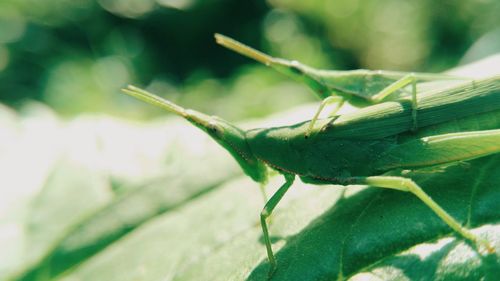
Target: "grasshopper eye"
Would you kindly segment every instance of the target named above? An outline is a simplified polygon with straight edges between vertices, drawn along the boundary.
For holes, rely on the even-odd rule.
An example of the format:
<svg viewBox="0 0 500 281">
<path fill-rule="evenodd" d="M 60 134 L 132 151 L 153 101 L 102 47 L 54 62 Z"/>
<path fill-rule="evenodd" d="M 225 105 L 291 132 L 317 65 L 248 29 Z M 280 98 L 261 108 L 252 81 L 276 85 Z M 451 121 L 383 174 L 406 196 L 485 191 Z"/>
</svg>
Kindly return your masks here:
<svg viewBox="0 0 500 281">
<path fill-rule="evenodd" d="M 222 132 L 222 130 L 218 124 L 213 120 L 212 119 L 206 127 L 210 134 L 220 135 Z"/>
<path fill-rule="evenodd" d="M 299 75 L 302 75 L 304 73 L 299 62 L 295 60 L 293 60 L 292 62 L 291 60 L 290 66 L 290 70 L 295 73 Z"/>
</svg>

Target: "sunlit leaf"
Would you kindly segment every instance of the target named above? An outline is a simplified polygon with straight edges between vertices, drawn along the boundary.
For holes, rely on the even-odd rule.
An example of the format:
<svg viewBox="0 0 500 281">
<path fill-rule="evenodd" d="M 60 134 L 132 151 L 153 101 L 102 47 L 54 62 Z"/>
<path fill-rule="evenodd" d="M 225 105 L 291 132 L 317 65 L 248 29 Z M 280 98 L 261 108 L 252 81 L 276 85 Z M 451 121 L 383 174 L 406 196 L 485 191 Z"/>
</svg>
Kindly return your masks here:
<svg viewBox="0 0 500 281">
<path fill-rule="evenodd" d="M 263 201 L 257 185 L 241 173 L 232 158 L 208 138 L 181 120 L 161 120 L 151 123 L 131 123 L 106 117 L 83 117 L 65 122 L 40 109 L 16 114 L 2 107 L 0 113 L 13 155 L 7 150 L 1 150 L 7 162 L 1 162 L 4 168 L 12 182 L 1 190 L 7 192 L 17 185 L 24 191 L 24 199 L 6 208 L 0 227 L 7 254 L 14 262 L 1 257 L 0 277 L 17 280 L 267 280 L 268 265 L 259 222 L 259 214 Z M 497 205 L 500 194 L 500 156 L 494 155 L 443 167 L 415 171 L 409 174 L 437 202 L 454 217 L 496 248 L 496 252 L 489 255 L 479 251 L 459 237 L 412 194 L 363 186 L 315 186 L 296 182 L 274 213 L 270 230 L 278 264 L 273 280 L 478 280 L 495 280 L 499 273 L 500 231 L 500 210 Z M 302 108 L 290 113 L 259 124 L 284 123 L 309 115 Z M 17 154 L 31 168 L 23 175 L 22 165 L 7 165 Z M 268 194 L 272 193 L 284 179 L 275 176 L 268 185 Z M 29 150 L 34 140 L 40 140 L 35 150 Z M 490 59 L 490 64 L 498 63 L 497 59 Z M 25 149 L 32 154 L 22 154 Z"/>
</svg>

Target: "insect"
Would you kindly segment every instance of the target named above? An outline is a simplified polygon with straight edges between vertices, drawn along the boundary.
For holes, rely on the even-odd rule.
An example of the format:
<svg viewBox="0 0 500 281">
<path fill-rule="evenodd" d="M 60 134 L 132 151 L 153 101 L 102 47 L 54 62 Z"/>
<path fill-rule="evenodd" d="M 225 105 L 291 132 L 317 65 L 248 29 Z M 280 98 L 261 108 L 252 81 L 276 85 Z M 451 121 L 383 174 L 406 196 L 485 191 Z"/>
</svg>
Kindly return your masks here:
<svg viewBox="0 0 500 281">
<path fill-rule="evenodd" d="M 336 104 L 330 115 L 335 114 L 346 101 L 357 106 L 363 106 L 375 104 L 384 101 L 410 97 L 412 106 L 412 127 L 414 131 L 418 128 L 417 109 L 417 90 L 416 85 L 417 81 L 456 80 L 465 80 L 466 78 L 449 75 L 428 73 L 413 73 L 379 70 L 368 70 L 362 69 L 345 71 L 325 70 L 316 69 L 294 60 L 290 61 L 280 58 L 272 57 L 224 35 L 215 34 L 216 42 L 221 45 L 236 52 L 260 62 L 295 80 L 308 85 L 322 101 L 311 121 L 304 136 L 309 136 L 320 114 L 327 104 Z M 409 93 L 403 89 L 410 84 L 411 88 Z"/>
<path fill-rule="evenodd" d="M 355 112 L 331 118 L 317 120 L 321 128 L 315 128 L 310 138 L 303 138 L 311 120 L 289 126 L 270 128 L 262 128 L 245 131 L 216 116 L 209 116 L 191 109 L 186 109 L 134 86 L 129 86 L 123 91 L 132 96 L 165 109 L 182 117 L 208 134 L 232 155 L 246 174 L 259 183 L 266 182 L 270 168 L 284 176 L 285 182 L 266 203 L 259 217 L 272 274 L 277 266 L 269 235 L 267 219 L 290 187 L 297 175 L 304 183 L 349 185 L 361 184 L 413 193 L 450 227 L 464 238 L 490 253 L 494 251 L 487 241 L 481 240 L 464 227 L 446 212 L 415 183 L 401 172 L 399 176 L 386 176 L 387 172 L 414 170 L 431 166 L 447 165 L 459 161 L 465 161 L 500 152 L 500 76 L 478 81 L 473 87 L 469 83 L 436 92 L 423 93 L 419 96 L 418 119 L 420 126 L 418 132 L 412 132 L 411 105 L 403 102 L 387 102 L 363 108 Z M 457 122 L 473 123 L 475 127 L 467 131 L 459 131 Z M 479 120 L 491 120 L 486 123 Z"/>
</svg>

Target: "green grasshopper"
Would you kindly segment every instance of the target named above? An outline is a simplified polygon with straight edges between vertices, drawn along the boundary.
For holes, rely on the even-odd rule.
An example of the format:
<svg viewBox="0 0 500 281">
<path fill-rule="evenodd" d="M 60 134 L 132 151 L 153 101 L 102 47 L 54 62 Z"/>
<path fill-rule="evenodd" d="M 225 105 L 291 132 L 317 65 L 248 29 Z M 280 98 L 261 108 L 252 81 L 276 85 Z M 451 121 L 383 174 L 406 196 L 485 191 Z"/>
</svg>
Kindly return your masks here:
<svg viewBox="0 0 500 281">
<path fill-rule="evenodd" d="M 411 179 L 404 176 L 404 171 L 415 170 L 431 166 L 448 165 L 500 152 L 500 76 L 478 81 L 473 87 L 470 83 L 435 92 L 423 93 L 419 98 L 418 116 L 419 128 L 417 132 L 412 132 L 412 106 L 407 102 L 387 102 L 363 108 L 355 112 L 317 121 L 321 126 L 308 138 L 303 137 L 311 121 L 282 127 L 253 129 L 245 131 L 218 117 L 187 109 L 133 86 L 124 89 L 125 93 L 154 105 L 159 106 L 184 118 L 208 134 L 232 155 L 247 175 L 257 182 L 266 183 L 270 170 L 274 170 L 284 176 L 285 182 L 266 203 L 260 215 L 260 221 L 272 274 L 277 266 L 268 231 L 267 219 L 290 187 L 297 175 L 304 183 L 349 185 L 360 184 L 409 192 L 416 196 L 457 233 L 481 249 L 485 249 L 490 253 L 495 252 L 487 241 L 482 241 L 447 213 Z M 467 124 L 467 131 L 460 131 L 460 124 Z"/>
<path fill-rule="evenodd" d="M 449 75 L 426 73 L 413 73 L 379 70 L 367 70 L 363 69 L 346 71 L 324 70 L 316 69 L 294 60 L 290 61 L 280 58 L 272 57 L 233 39 L 220 34 L 215 34 L 216 42 L 225 47 L 262 63 L 293 79 L 309 86 L 318 96 L 322 101 L 311 121 L 305 135 L 309 136 L 321 112 L 327 104 L 336 103 L 335 107 L 329 115 L 335 114 L 347 100 L 354 105 L 361 106 L 372 105 L 384 101 L 405 98 L 409 95 L 402 89 L 411 84 L 412 88 L 410 94 L 413 109 L 411 118 L 413 122 L 412 129 L 416 130 L 418 126 L 416 115 L 417 101 L 417 92 L 416 85 L 417 81 L 458 80 L 468 79 Z M 395 98 L 392 93 L 398 93 Z"/>
</svg>

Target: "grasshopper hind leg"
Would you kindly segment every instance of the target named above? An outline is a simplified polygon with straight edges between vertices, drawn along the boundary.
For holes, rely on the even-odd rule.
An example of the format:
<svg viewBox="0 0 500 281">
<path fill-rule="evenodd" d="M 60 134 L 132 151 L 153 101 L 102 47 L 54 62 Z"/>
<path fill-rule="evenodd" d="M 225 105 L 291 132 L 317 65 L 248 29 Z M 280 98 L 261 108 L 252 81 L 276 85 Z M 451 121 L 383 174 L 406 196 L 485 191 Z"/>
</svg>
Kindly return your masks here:
<svg viewBox="0 0 500 281">
<path fill-rule="evenodd" d="M 464 227 L 443 209 L 412 180 L 404 177 L 390 176 L 371 176 L 373 177 L 354 178 L 354 184 L 367 184 L 376 187 L 392 189 L 408 192 L 410 192 L 416 196 L 450 227 L 461 236 L 470 241 L 481 250 L 485 248 L 488 253 L 494 253 L 495 251 L 493 247 L 486 241 L 479 238 L 468 229 Z"/>
</svg>

